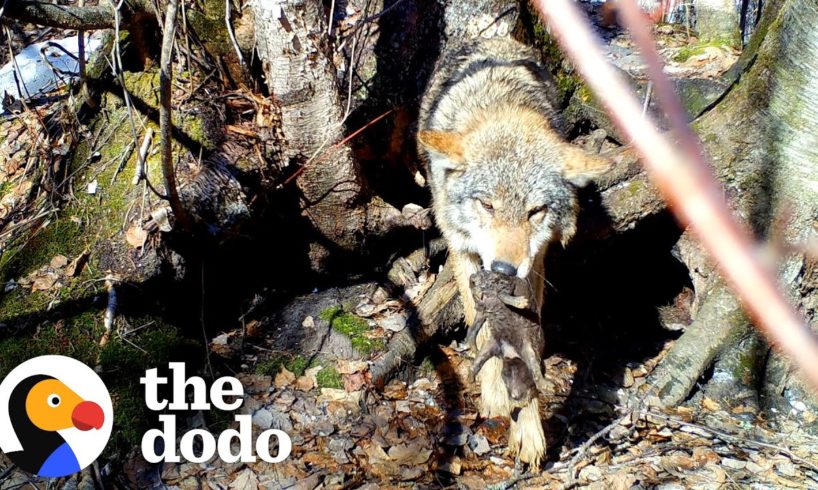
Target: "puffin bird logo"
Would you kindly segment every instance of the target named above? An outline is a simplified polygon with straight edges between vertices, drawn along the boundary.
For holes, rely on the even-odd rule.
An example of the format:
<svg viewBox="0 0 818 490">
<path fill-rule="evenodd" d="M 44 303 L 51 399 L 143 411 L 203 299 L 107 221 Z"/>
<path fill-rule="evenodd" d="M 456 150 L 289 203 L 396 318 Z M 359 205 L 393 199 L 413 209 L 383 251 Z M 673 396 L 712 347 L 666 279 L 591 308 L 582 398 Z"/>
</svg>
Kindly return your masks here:
<svg viewBox="0 0 818 490">
<path fill-rule="evenodd" d="M 32 474 L 42 477 L 62 477 L 78 472 L 95 460 L 101 452 L 110 434 L 112 412 L 110 398 L 101 381 L 92 370 L 78 361 L 60 356 L 43 356 L 50 358 L 58 357 L 61 364 L 78 364 L 87 371 L 82 377 L 56 374 L 32 369 L 19 370 L 44 357 L 33 359 L 19 366 L 0 385 L 0 408 L 6 400 L 6 420 L 0 420 L 0 433 L 4 434 L 3 422 L 10 426 L 11 431 L 16 438 L 16 445 L 0 435 L 0 445 L 8 457 L 20 468 Z M 100 397 L 94 396 L 96 390 L 88 388 L 95 383 L 87 384 L 89 373 L 105 392 Z M 98 445 L 100 438 L 103 446 L 91 452 L 91 446 Z M 77 380 L 73 389 L 64 380 Z M 83 397 L 74 390 L 83 388 Z M 4 394 L 11 389 L 6 399 Z"/>
</svg>

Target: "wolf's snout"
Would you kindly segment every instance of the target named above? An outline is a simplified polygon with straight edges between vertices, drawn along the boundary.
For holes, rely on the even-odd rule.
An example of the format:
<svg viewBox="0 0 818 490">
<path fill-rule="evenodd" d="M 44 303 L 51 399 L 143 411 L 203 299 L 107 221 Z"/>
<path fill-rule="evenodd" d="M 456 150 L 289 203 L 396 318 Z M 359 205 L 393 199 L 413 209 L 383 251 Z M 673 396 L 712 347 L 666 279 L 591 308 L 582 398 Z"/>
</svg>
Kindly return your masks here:
<svg viewBox="0 0 818 490">
<path fill-rule="evenodd" d="M 495 260 L 491 264 L 491 270 L 494 272 L 509 276 L 517 276 L 517 268 L 509 263 L 501 261 Z"/>
</svg>

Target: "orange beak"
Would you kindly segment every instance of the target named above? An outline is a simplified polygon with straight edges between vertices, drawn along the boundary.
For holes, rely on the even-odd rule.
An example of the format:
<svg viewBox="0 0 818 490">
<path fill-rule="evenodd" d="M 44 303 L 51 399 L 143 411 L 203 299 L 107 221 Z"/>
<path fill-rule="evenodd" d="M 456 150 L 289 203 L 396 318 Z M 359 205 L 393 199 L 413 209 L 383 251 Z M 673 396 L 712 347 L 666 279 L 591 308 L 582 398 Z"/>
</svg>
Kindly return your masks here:
<svg viewBox="0 0 818 490">
<path fill-rule="evenodd" d="M 94 402 L 84 401 L 75 407 L 72 413 L 72 421 L 75 427 L 83 431 L 86 431 L 92 429 L 99 429 L 102 427 L 104 420 L 104 415 L 100 406 Z"/>
</svg>

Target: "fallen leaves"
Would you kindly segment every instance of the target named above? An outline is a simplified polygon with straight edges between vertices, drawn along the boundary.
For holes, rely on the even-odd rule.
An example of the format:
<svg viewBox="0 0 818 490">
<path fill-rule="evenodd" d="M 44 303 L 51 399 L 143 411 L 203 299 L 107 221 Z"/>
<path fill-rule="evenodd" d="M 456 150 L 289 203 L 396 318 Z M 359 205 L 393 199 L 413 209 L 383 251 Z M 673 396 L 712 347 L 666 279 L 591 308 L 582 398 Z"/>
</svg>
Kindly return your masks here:
<svg viewBox="0 0 818 490">
<path fill-rule="evenodd" d="M 135 248 L 142 248 L 146 241 L 148 236 L 148 232 L 143 229 L 141 225 L 132 225 L 126 232 L 125 237 L 128 244 Z"/>
</svg>

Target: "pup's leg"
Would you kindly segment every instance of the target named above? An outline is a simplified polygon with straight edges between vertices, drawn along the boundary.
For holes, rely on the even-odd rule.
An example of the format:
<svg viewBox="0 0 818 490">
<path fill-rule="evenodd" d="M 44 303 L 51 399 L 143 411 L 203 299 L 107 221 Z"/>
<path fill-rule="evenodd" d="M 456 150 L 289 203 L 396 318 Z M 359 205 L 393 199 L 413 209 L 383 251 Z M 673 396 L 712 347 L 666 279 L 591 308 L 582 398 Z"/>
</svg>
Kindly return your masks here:
<svg viewBox="0 0 818 490">
<path fill-rule="evenodd" d="M 540 415 L 538 398 L 533 398 L 525 407 L 521 408 L 515 420 L 512 416 L 509 433 L 509 450 L 512 455 L 518 455 L 521 461 L 529 464 L 534 469 L 539 468 L 546 450 L 545 438 Z"/>
</svg>

